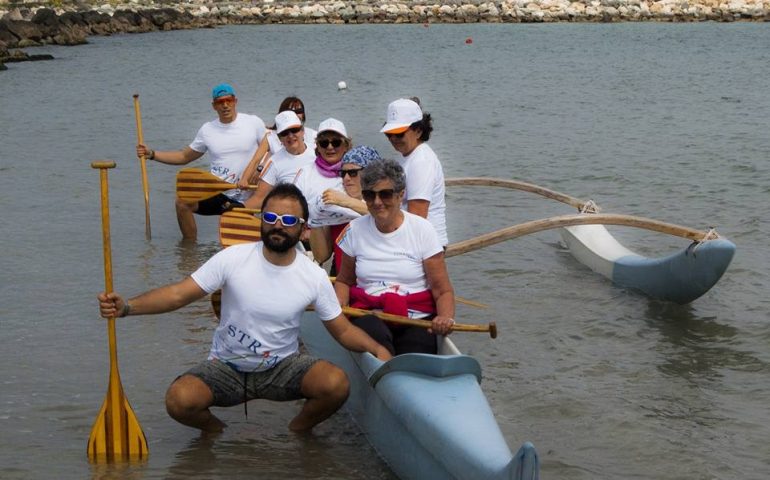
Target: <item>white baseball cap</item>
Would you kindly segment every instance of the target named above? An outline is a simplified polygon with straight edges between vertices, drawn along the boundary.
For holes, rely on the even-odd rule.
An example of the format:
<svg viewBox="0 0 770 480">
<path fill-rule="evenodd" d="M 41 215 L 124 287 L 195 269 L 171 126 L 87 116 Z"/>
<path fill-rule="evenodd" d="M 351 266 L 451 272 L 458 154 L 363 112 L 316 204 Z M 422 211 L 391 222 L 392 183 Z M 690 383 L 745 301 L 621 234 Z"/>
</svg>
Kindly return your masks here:
<svg viewBox="0 0 770 480">
<path fill-rule="evenodd" d="M 275 117 L 276 133 L 279 134 L 288 129 L 299 127 L 302 127 L 302 122 L 294 111 L 287 110 L 281 112 Z"/>
<path fill-rule="evenodd" d="M 418 104 L 412 100 L 402 98 L 389 103 L 387 110 L 387 121 L 380 131 L 383 133 L 401 133 L 405 131 L 414 123 L 422 120 L 423 116 L 423 112 Z"/>
<path fill-rule="evenodd" d="M 344 137 L 348 137 L 346 129 L 344 125 L 341 121 L 333 118 L 328 118 L 320 123 L 318 129 L 317 134 L 321 135 L 320 134 L 325 131 L 332 131 L 338 133 Z"/>
</svg>

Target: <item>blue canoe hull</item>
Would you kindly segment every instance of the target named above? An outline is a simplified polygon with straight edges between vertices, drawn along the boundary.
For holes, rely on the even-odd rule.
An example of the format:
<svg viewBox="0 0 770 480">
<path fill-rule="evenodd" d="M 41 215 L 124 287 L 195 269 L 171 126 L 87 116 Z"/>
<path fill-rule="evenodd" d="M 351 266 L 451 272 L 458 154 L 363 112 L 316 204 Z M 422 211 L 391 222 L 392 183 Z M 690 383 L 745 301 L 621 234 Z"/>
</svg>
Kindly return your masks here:
<svg viewBox="0 0 770 480">
<path fill-rule="evenodd" d="M 435 355 L 413 354 L 402 355 L 384 363 L 369 354 L 350 353 L 342 348 L 333 340 L 314 313 L 308 312 L 302 322 L 302 339 L 310 352 L 345 369 L 351 383 L 351 392 L 345 407 L 365 434 L 371 444 L 400 479 L 460 479 L 464 480 L 519 479 L 534 480 L 539 478 L 539 461 L 534 447 L 528 441 L 513 456 L 480 387 L 481 369 L 474 358 L 463 355 Z M 446 349 L 456 351 L 452 343 L 447 341 Z"/>
<path fill-rule="evenodd" d="M 735 244 L 725 239 L 715 239 L 693 244 L 682 250 L 668 256 L 657 258 L 650 258 L 639 255 L 623 247 L 606 229 L 603 225 L 582 225 L 561 229 L 562 238 L 572 254 L 582 263 L 611 280 L 614 284 L 639 290 L 654 298 L 685 304 L 693 301 L 703 295 L 717 283 L 728 267 L 735 253 L 736 248 Z"/>
</svg>

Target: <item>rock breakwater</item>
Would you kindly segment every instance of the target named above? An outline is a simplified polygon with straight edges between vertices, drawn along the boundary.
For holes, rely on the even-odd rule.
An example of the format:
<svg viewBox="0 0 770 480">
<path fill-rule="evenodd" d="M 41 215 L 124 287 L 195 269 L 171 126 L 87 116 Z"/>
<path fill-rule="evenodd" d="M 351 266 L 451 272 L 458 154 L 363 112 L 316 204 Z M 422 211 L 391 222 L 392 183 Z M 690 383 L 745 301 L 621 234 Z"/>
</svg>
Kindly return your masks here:
<svg viewBox="0 0 770 480">
<path fill-rule="evenodd" d="M 589 22 L 657 21 L 674 22 L 713 21 L 770 21 L 770 0 L 512 0 L 494 1 L 446 0 L 441 3 L 420 0 L 396 2 L 365 0 L 352 1 L 329 0 L 314 2 L 259 0 L 244 2 L 194 0 L 176 3 L 156 3 L 152 0 L 131 0 L 127 3 L 107 2 L 100 5 L 87 4 L 80 0 L 76 3 L 54 0 L 52 5 L 39 4 L 24 0 L 21 4 L 0 0 L 0 70 L 4 61 L 17 61 L 35 58 L 15 49 L 49 44 L 74 45 L 86 43 L 89 35 L 108 35 L 120 33 L 139 33 L 160 30 L 206 28 L 234 24 L 301 24 L 424 23 L 480 23 Z"/>
</svg>

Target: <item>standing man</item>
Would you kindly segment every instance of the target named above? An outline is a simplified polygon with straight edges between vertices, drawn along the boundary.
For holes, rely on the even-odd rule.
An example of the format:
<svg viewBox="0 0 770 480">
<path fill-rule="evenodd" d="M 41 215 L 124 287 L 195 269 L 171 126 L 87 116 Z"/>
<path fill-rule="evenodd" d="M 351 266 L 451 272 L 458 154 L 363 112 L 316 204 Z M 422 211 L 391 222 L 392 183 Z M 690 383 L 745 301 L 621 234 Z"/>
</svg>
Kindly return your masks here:
<svg viewBox="0 0 770 480">
<path fill-rule="evenodd" d="M 155 289 L 128 300 L 115 293 L 98 295 L 102 317 L 153 314 L 175 310 L 221 288 L 222 292 L 221 321 L 214 334 L 211 349 L 207 360 L 189 370 L 172 383 L 166 394 L 166 408 L 171 417 L 183 424 L 209 432 L 221 431 L 226 425 L 209 411 L 210 406 L 232 406 L 257 398 L 283 401 L 306 398 L 303 408 L 289 424 L 290 431 L 306 431 L 335 413 L 348 397 L 349 383 L 344 371 L 332 364 L 297 351 L 301 316 L 307 306 L 312 303 L 329 332 L 342 346 L 353 351 L 368 351 L 384 360 L 390 359 L 390 353 L 361 330 L 351 324 L 343 314 L 331 283 L 323 270 L 304 255 L 297 253 L 296 245 L 307 228 L 308 206 L 300 191 L 291 184 L 278 184 L 267 196 L 262 207 L 261 242 L 234 245 L 218 253 L 191 275 L 180 282 Z"/>
<path fill-rule="evenodd" d="M 237 99 L 233 87 L 226 83 L 214 87 L 212 91 L 212 106 L 219 118 L 206 123 L 201 127 L 192 143 L 180 150 L 172 151 L 156 151 L 142 144 L 137 145 L 136 152 L 140 158 L 143 154 L 149 159 L 172 165 L 185 165 L 201 157 L 208 151 L 211 159 L 211 173 L 230 183 L 236 183 L 255 152 L 266 131 L 265 123 L 257 116 L 237 112 Z M 194 203 L 187 203 L 177 199 L 176 208 L 179 226 L 184 239 L 196 240 L 197 228 L 193 214 L 206 215 L 220 215 L 231 208 L 243 206 L 243 202 L 251 195 L 250 191 L 233 189 L 203 201 Z"/>
</svg>

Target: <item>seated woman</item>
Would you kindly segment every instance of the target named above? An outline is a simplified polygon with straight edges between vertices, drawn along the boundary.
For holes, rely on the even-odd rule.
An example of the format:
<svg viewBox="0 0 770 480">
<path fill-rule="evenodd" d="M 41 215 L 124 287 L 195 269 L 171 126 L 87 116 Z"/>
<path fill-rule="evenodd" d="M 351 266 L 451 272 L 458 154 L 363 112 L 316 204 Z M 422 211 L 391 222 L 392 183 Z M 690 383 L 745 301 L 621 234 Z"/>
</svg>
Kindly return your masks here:
<svg viewBox="0 0 770 480">
<path fill-rule="evenodd" d="M 325 262 L 334 253 L 333 275 L 339 272 L 342 254 L 335 241 L 350 220 L 369 213 L 361 194 L 360 172 L 370 163 L 381 159 L 380 154 L 373 148 L 365 145 L 361 145 L 352 148 L 344 154 L 339 172 L 340 180 L 338 185 L 325 189 L 321 197 L 313 200 L 315 210 L 321 213 L 330 220 L 323 222 L 317 219 L 314 223 L 319 225 L 311 225 L 311 241 L 314 259 L 321 263 Z"/>
<path fill-rule="evenodd" d="M 277 125 L 273 123 L 267 130 L 251 160 L 242 173 L 241 177 L 238 182 L 239 188 L 246 189 L 249 185 L 258 182 L 260 175 L 271 156 L 281 149 L 283 145 L 277 133 Z M 300 120 L 303 126 L 306 124 L 306 116 L 304 104 L 297 96 L 289 96 L 284 99 L 279 106 L 278 113 L 286 111 L 293 111 Z M 308 127 L 304 127 L 304 141 L 308 147 L 312 147 L 315 141 L 316 131 Z"/>
<path fill-rule="evenodd" d="M 351 141 L 342 122 L 333 118 L 329 118 L 320 123 L 316 140 L 316 157 L 315 162 L 305 166 L 298 172 L 294 183 L 302 192 L 308 203 L 310 215 L 308 225 L 310 229 L 310 247 L 313 252 L 313 258 L 321 264 L 330 257 L 329 225 L 342 224 L 361 215 L 349 209 L 337 207 L 328 207 L 323 203 L 322 195 L 325 190 L 340 188 L 342 184 L 340 173 L 343 155 L 350 149 Z"/>
<path fill-rule="evenodd" d="M 360 308 L 379 309 L 385 312 L 415 318 L 433 319 L 431 329 L 426 330 L 419 327 L 387 325 L 375 316 L 364 316 L 353 321 L 395 355 L 414 352 L 435 353 L 437 348 L 436 334 L 445 335 L 451 331 L 455 309 L 454 292 L 446 267 L 443 248 L 432 225 L 428 220 L 400 209 L 406 182 L 403 168 L 395 161 L 384 160 L 371 163 L 361 173 L 362 194 L 370 214 L 351 221 L 337 241 L 343 253 L 341 265 L 335 284 L 335 290 L 341 304 Z"/>
</svg>

